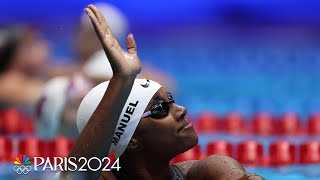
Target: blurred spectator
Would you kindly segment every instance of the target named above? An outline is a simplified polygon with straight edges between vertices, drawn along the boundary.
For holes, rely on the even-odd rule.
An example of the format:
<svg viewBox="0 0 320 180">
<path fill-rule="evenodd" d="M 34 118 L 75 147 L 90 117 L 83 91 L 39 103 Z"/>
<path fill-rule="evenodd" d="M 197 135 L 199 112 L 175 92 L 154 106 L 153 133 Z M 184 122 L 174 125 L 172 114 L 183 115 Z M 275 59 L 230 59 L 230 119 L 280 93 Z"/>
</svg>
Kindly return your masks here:
<svg viewBox="0 0 320 180">
<path fill-rule="evenodd" d="M 0 101 L 1 104 L 18 104 L 27 105 L 33 103 L 38 97 L 42 89 L 43 81 L 43 77 L 45 77 L 45 69 L 46 61 L 48 58 L 49 51 L 47 43 L 42 39 L 38 37 L 36 33 L 32 29 L 28 29 L 19 27 L 15 29 L 4 29 L 0 30 Z"/>
<path fill-rule="evenodd" d="M 77 138 L 78 134 L 76 123 L 76 118 L 77 110 L 83 98 L 88 91 L 92 88 L 92 84 L 86 79 L 80 75 L 75 75 L 70 77 L 56 77 L 46 83 L 43 92 L 36 105 L 35 108 L 36 130 L 38 135 L 42 138 L 48 139 L 52 139 L 58 135 L 62 135 L 73 139 Z"/>
<path fill-rule="evenodd" d="M 71 67 L 66 68 L 62 68 L 58 71 L 56 71 L 56 75 L 69 75 L 75 72 L 82 72 L 97 84 L 106 80 L 108 80 L 112 77 L 112 73 L 111 68 L 107 69 L 104 67 L 110 67 L 105 63 L 109 63 L 100 43 L 97 37 L 94 29 L 90 20 L 85 13 L 83 13 L 80 22 L 79 31 L 77 35 L 75 44 L 75 48 L 77 55 L 77 61 L 75 65 Z M 129 32 L 129 24 L 127 19 L 123 13 L 117 8 L 109 4 L 103 3 L 98 3 L 94 5 L 96 5 L 104 15 L 106 18 L 113 34 L 117 39 L 121 40 L 125 40 Z M 150 65 L 143 63 L 143 71 L 141 72 L 140 77 L 154 80 L 160 83 L 165 86 L 169 86 L 172 91 L 174 88 L 174 84 L 172 79 L 165 73 L 160 70 L 155 68 Z"/>
</svg>

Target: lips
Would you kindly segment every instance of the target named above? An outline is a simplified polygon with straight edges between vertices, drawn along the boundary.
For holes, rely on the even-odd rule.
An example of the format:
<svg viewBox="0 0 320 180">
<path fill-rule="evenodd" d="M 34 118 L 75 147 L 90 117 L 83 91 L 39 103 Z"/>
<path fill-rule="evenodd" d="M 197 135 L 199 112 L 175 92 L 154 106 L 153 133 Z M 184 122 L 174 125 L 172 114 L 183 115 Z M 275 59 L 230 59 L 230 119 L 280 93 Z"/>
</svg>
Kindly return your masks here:
<svg viewBox="0 0 320 180">
<path fill-rule="evenodd" d="M 180 127 L 178 131 L 180 133 L 186 130 L 187 129 L 191 128 L 192 127 L 193 127 L 192 123 L 191 123 L 187 120 L 185 120 L 185 124 L 184 122 L 183 126 Z"/>
</svg>

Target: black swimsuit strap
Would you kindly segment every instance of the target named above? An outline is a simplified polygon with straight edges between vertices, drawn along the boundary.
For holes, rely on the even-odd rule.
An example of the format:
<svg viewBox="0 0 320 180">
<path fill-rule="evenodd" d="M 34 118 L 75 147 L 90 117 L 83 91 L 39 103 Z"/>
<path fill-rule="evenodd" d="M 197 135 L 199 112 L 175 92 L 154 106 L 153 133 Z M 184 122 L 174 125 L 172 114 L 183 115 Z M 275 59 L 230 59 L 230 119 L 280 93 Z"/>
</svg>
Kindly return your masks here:
<svg viewBox="0 0 320 180">
<path fill-rule="evenodd" d="M 173 179 L 171 180 L 185 180 L 185 178 L 181 171 L 180 170 L 176 165 L 172 165 L 173 173 Z"/>
</svg>

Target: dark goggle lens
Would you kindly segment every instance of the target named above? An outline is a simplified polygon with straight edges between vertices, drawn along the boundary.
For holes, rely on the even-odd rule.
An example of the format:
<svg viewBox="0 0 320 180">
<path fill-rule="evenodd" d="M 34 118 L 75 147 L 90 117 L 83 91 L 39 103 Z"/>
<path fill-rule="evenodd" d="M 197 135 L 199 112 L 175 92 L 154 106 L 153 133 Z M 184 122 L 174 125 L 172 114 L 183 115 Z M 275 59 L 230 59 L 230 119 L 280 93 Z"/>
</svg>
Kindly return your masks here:
<svg viewBox="0 0 320 180">
<path fill-rule="evenodd" d="M 168 102 L 162 101 L 158 104 L 154 106 L 151 110 L 151 115 L 149 115 L 153 118 L 157 118 L 156 119 L 162 118 L 167 116 L 170 109 L 170 105 L 175 102 L 173 100 Z"/>
</svg>

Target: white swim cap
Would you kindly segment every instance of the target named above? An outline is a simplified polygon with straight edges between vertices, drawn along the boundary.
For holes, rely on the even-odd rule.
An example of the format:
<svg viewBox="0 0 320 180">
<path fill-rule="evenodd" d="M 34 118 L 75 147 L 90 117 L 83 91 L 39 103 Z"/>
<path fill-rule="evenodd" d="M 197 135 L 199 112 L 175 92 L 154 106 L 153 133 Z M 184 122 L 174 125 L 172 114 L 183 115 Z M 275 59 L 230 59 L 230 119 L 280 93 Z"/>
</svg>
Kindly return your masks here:
<svg viewBox="0 0 320 180">
<path fill-rule="evenodd" d="M 154 95 L 162 86 L 156 82 L 150 80 L 142 79 L 136 79 L 133 85 L 132 89 L 128 98 L 123 108 L 120 116 L 112 139 L 112 143 L 110 147 L 109 152 L 110 153 L 114 152 L 116 157 L 117 158 L 121 156 L 125 150 L 134 133 L 145 110 L 148 104 Z M 98 85 L 94 88 L 86 95 L 82 101 L 78 110 L 77 119 L 77 126 L 80 134 L 82 131 L 103 97 L 109 84 L 109 80 Z"/>
</svg>

